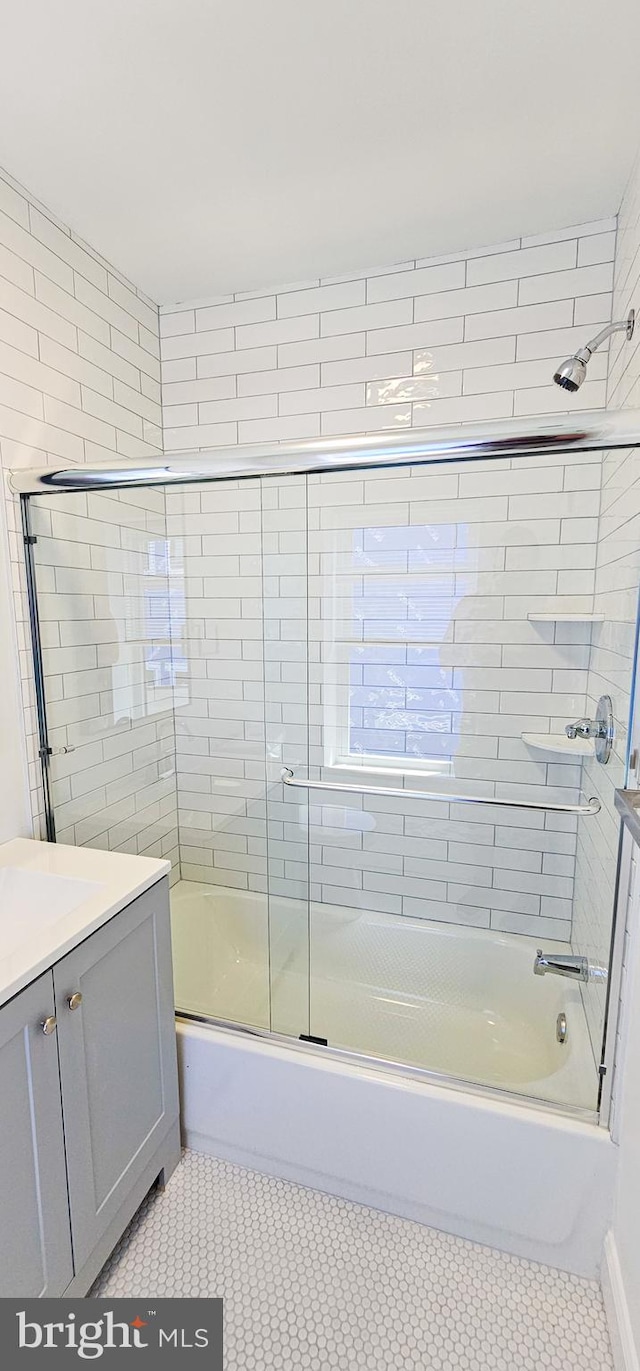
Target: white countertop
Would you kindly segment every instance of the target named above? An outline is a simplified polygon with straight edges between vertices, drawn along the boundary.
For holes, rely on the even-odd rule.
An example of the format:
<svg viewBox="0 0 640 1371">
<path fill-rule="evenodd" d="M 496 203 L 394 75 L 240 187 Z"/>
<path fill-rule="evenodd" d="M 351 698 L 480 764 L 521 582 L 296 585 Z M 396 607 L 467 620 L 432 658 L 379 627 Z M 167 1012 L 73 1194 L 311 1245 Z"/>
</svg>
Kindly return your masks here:
<svg viewBox="0 0 640 1371">
<path fill-rule="evenodd" d="M 0 1006 L 41 974 L 129 903 L 170 871 L 168 861 L 19 838 L 0 846 Z M 17 914 L 21 882 L 27 888 L 33 909 L 31 913 Z"/>
</svg>

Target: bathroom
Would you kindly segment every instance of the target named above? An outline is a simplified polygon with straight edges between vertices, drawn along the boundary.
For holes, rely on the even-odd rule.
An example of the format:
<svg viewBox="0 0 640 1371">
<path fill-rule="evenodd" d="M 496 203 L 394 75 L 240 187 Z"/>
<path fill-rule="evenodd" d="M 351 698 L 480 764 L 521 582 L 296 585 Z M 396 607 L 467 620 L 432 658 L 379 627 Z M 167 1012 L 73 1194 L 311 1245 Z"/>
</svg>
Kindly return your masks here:
<svg viewBox="0 0 640 1371">
<path fill-rule="evenodd" d="M 5 1103 L 0 1130 L 0 1296 L 8 1301 L 223 1301 L 225 1367 L 541 1368 L 637 1371 L 640 1366 L 640 710 L 636 687 L 640 564 L 640 114 L 634 88 L 640 17 L 632 0 L 589 1 L 565 28 L 548 0 L 526 11 L 500 0 L 435 9 L 409 0 L 340 6 L 155 4 L 93 8 L 29 0 L 4 8 L 7 67 L 0 95 L 0 555 L 3 559 L 0 844 L 0 1075 Z"/>
</svg>

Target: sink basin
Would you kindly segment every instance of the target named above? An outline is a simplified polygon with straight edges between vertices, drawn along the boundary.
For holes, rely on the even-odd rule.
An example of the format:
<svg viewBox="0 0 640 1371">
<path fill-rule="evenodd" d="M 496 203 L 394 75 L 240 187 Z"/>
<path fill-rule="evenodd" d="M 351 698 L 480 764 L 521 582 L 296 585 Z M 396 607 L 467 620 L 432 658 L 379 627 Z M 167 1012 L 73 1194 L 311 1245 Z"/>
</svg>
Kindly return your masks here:
<svg viewBox="0 0 640 1371">
<path fill-rule="evenodd" d="M 97 894 L 102 887 L 101 883 L 93 882 L 15 867 L 0 867 L 0 957 L 9 955 L 44 929 L 71 912 L 88 899 Z"/>
</svg>

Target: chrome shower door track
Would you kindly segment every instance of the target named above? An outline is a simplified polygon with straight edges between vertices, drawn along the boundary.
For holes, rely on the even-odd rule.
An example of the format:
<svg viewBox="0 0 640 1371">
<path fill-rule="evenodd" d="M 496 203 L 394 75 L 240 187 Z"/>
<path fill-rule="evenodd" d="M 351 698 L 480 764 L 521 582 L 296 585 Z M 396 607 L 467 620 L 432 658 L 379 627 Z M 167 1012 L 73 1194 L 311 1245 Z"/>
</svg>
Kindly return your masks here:
<svg viewBox="0 0 640 1371">
<path fill-rule="evenodd" d="M 353 1049 L 320 1045 L 268 1029 L 217 1018 L 175 1007 L 176 1020 L 212 1028 L 236 1036 L 254 1037 L 269 1044 L 303 1055 L 313 1054 L 319 1061 L 328 1060 L 363 1070 L 382 1072 L 392 1077 L 402 1077 L 427 1085 L 465 1092 L 501 1103 L 530 1109 L 539 1110 L 597 1125 L 601 1122 L 597 1111 L 574 1105 L 567 1105 L 481 1083 L 430 1069 L 368 1054 Z"/>
<path fill-rule="evenodd" d="M 94 467 L 80 465 L 11 471 L 9 478 L 12 491 L 22 495 L 146 485 L 161 485 L 346 471 L 360 469 L 535 456 L 630 448 L 640 445 L 640 410 L 588 411 L 539 419 L 498 420 L 482 426 L 461 425 L 350 437 L 266 445 L 246 445 L 161 456 L 140 464 L 131 461 Z"/>
</svg>

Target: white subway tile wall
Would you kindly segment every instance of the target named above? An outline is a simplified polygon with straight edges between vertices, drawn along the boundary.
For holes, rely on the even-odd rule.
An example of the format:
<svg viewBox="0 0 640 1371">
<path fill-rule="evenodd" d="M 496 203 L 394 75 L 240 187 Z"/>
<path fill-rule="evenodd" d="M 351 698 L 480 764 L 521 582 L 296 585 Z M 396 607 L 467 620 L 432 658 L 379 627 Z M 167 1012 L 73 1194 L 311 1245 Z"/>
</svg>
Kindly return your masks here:
<svg viewBox="0 0 640 1371">
<path fill-rule="evenodd" d="M 262 537 L 259 481 L 192 486 L 168 491 L 167 533 L 169 538 L 176 669 L 176 722 L 177 772 L 182 878 L 265 892 L 267 879 L 266 839 L 263 616 L 262 601 Z M 214 870 L 212 851 L 218 856 Z"/>
<path fill-rule="evenodd" d="M 413 799 L 309 796 L 280 784 L 283 765 L 306 778 L 356 781 L 365 762 L 368 784 L 411 786 L 501 797 L 578 799 L 581 762 L 525 744 L 522 733 L 556 734 L 585 707 L 591 625 L 528 621 L 527 612 L 592 611 L 596 544 L 575 542 L 574 524 L 597 517 L 599 453 L 565 460 L 545 458 L 400 471 L 201 485 L 167 492 L 170 565 L 184 592 L 183 682 L 178 687 L 177 752 L 182 878 L 269 894 L 282 966 L 303 957 L 300 914 L 306 897 L 330 904 L 471 924 L 567 941 L 570 937 L 576 822 L 567 816 Z M 545 490 L 540 506 L 524 492 Z M 269 783 L 265 805 L 265 742 Z"/>
<path fill-rule="evenodd" d="M 580 764 L 530 748 L 521 733 L 557 734 L 567 711 L 581 706 L 586 685 L 588 627 L 527 621 L 528 609 L 550 612 L 568 602 L 562 593 L 567 555 L 562 529 L 573 508 L 562 492 L 573 465 L 543 459 L 524 468 L 505 462 L 478 470 L 465 465 L 404 473 L 377 472 L 355 482 L 352 475 L 309 479 L 309 554 L 317 559 L 309 579 L 311 670 L 318 697 L 310 705 L 312 762 L 324 768 L 370 766 L 379 773 L 365 776 L 368 783 L 398 785 L 398 771 L 414 772 L 406 784 L 424 790 L 452 789 L 478 795 L 539 799 L 544 786 L 560 798 L 575 799 L 580 783 Z M 323 901 L 562 939 L 570 937 L 575 821 L 565 817 L 407 799 L 350 801 L 347 807 L 336 798 L 311 825 L 312 896 Z M 554 518 L 539 509 L 524 510 L 520 492 L 530 488 L 553 490 Z M 594 558 L 590 556 L 573 603 L 591 609 Z M 526 572 L 512 565 L 513 554 L 529 554 Z M 547 864 L 560 853 L 565 859 L 562 873 Z M 579 468 L 600 464 L 598 456 Z"/>
<path fill-rule="evenodd" d="M 154 854 L 177 854 L 177 817 L 173 754 L 173 714 L 154 622 L 138 622 L 142 609 L 152 616 L 159 609 L 163 576 L 158 540 L 164 515 L 164 495 L 149 490 L 115 497 L 61 497 L 33 503 L 48 697 L 54 747 L 73 747 L 76 751 L 52 757 L 53 788 L 62 839 Z M 158 312 L 156 306 L 4 173 L 0 177 L 0 457 L 3 469 L 152 457 L 162 450 Z M 5 493 L 14 577 L 14 596 L 22 676 L 35 833 L 42 834 L 42 797 L 18 503 Z"/>
<path fill-rule="evenodd" d="M 556 733 L 585 705 L 590 626 L 528 622 L 528 610 L 592 611 L 601 460 L 598 455 L 580 460 L 508 462 L 396 473 L 289 481 L 168 493 L 169 525 L 182 540 L 193 678 L 199 698 L 183 707 L 176 736 L 183 876 L 248 890 L 269 892 L 289 914 L 308 894 L 325 903 L 476 924 L 566 941 L 570 936 L 576 823 L 571 819 L 490 809 L 379 798 L 304 804 L 304 793 L 277 786 L 279 766 L 329 776 L 338 754 L 350 761 L 367 753 L 436 772 L 431 788 L 455 776 L 458 788 L 510 798 L 551 786 L 574 801 L 580 788 L 581 766 L 524 744 L 521 733 Z M 607 220 L 532 243 L 518 241 L 440 261 L 418 261 L 336 282 L 321 282 L 160 311 L 166 449 L 171 450 L 457 422 L 604 405 L 607 352 L 595 357 L 588 381 L 573 402 L 550 384 L 554 363 L 585 339 L 578 306 L 605 322 L 609 319 L 615 222 Z M 270 774 L 267 811 L 242 789 L 257 737 L 266 726 Z M 215 771 L 232 738 L 235 805 L 220 796 L 232 786 Z M 245 677 L 262 618 L 265 634 L 264 683 L 255 659 Z M 257 577 L 260 536 L 256 513 L 261 516 L 264 585 L 262 605 Z M 246 647 L 229 634 L 229 616 L 235 616 Z"/>
<path fill-rule="evenodd" d="M 162 308 L 160 313 L 166 450 L 176 451 L 247 442 L 275 441 L 451 423 L 605 406 L 607 352 L 599 353 L 591 363 L 588 380 L 574 400 L 549 386 L 553 363 L 584 341 L 584 325 L 609 322 L 615 241 L 615 219 L 580 226 L 534 240 L 519 240 L 442 259 L 412 261 L 337 281 L 314 281 L 248 297 L 243 291 L 222 301 Z"/>
<path fill-rule="evenodd" d="M 605 453 L 603 462 L 594 606 L 605 622 L 594 627 L 587 692 L 587 707 L 592 715 L 603 692 L 612 697 L 616 728 L 614 752 L 606 769 L 589 760 L 585 765 L 585 786 L 600 797 L 602 808 L 596 819 L 580 825 L 577 854 L 574 920 L 574 943 L 576 950 L 601 963 L 608 963 L 620 828 L 614 805 L 614 791 L 625 782 L 629 716 L 636 646 L 636 623 L 640 577 L 640 475 L 637 450 Z M 635 167 L 620 209 L 614 287 L 613 317 L 625 319 L 631 306 L 640 311 L 640 162 Z M 612 339 L 606 407 L 616 409 L 640 407 L 640 334 L 637 330 L 631 343 L 621 333 Z M 584 990 L 584 999 L 597 1061 L 599 1057 L 605 1009 L 605 986 L 594 983 Z"/>
</svg>

